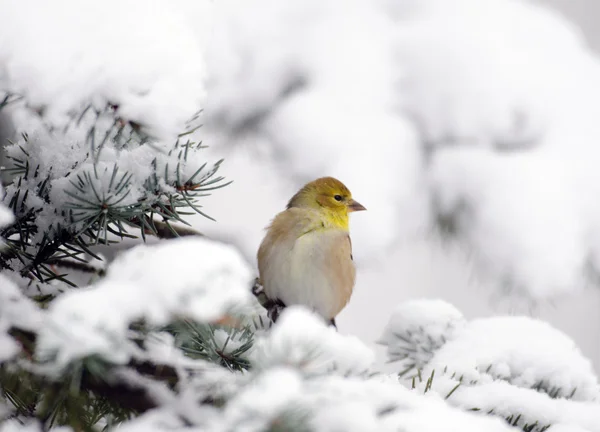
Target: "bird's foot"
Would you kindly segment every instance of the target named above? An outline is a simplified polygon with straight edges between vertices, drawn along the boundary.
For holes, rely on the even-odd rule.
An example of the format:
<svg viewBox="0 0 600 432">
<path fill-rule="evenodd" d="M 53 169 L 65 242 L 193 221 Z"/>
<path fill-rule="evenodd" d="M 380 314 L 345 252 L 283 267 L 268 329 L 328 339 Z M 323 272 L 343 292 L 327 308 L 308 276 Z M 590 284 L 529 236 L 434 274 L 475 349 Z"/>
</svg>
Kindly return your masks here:
<svg viewBox="0 0 600 432">
<path fill-rule="evenodd" d="M 274 300 L 270 300 L 265 306 L 267 310 L 267 314 L 274 324 L 275 323 L 286 306 L 280 299 L 276 299 Z"/>
<path fill-rule="evenodd" d="M 267 311 L 267 315 L 272 322 L 275 323 L 279 317 L 281 313 L 286 306 L 281 300 L 277 299 L 269 299 L 264 291 L 259 279 L 256 278 L 252 287 L 252 294 L 256 297 L 258 301 Z"/>
</svg>

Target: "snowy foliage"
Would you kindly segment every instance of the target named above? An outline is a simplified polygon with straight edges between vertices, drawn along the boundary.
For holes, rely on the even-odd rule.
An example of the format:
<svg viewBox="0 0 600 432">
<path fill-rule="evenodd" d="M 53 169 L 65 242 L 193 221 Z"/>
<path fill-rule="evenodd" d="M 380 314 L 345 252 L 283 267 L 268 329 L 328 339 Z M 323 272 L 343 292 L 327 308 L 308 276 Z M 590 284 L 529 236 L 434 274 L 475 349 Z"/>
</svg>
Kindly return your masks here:
<svg viewBox="0 0 600 432">
<path fill-rule="evenodd" d="M 134 1 L 90 5 L 70 0 L 64 0 L 50 8 L 44 2 L 24 2 L 16 6 L 9 2 L 0 2 L 7 24 L 0 31 L 0 106 L 11 121 L 15 134 L 3 154 L 4 173 L 9 179 L 4 202 L 15 214 L 16 222 L 1 233 L 11 242 L 12 257 L 5 259 L 3 265 L 24 276 L 32 273 L 41 285 L 50 281 L 71 283 L 46 265 L 47 261 L 84 260 L 83 254 L 99 259 L 88 247 L 131 236 L 131 229 L 139 230 L 141 236 L 156 233 L 155 218 L 167 223 L 184 221 L 181 208 L 192 209 L 204 216 L 197 199 L 223 184 L 215 174 L 221 162 L 207 161 L 200 142 L 190 140 L 190 134 L 201 125 L 200 114 L 205 103 L 204 81 L 206 70 L 202 42 L 207 42 L 188 24 L 185 12 L 167 2 L 153 2 L 132 32 L 130 17 L 140 12 Z M 195 11 L 209 19 L 209 2 L 198 2 Z M 55 10 L 64 11 L 54 20 L 47 17 Z"/>
<path fill-rule="evenodd" d="M 130 323 L 141 320 L 152 327 L 166 326 L 177 317 L 186 318 L 199 322 L 214 322 L 228 313 L 239 312 L 250 305 L 249 288 L 253 276 L 248 266 L 232 247 L 202 239 L 181 239 L 163 245 L 149 246 L 141 245 L 125 253 L 112 264 L 106 277 L 96 285 L 65 293 L 52 303 L 48 312 L 48 316 L 39 334 L 38 354 L 42 359 L 51 358 L 60 370 L 74 360 L 91 355 L 97 355 L 113 363 L 126 363 L 137 350 L 128 338 Z"/>
<path fill-rule="evenodd" d="M 18 352 L 18 344 L 5 333 L 13 325 L 17 324 L 29 329 L 34 328 L 39 312 L 33 303 L 23 295 L 19 288 L 2 274 L 0 274 L 0 361 L 6 360 L 14 355 Z M 0 205 L 0 227 L 4 227 L 10 224 L 14 221 L 14 215 L 4 205 Z M 4 416 L 3 407 L 0 403 L 0 418 Z M 0 244 L 0 248 L 4 248 L 4 244 Z"/>
<path fill-rule="evenodd" d="M 399 306 L 380 339 L 401 375 L 384 376 L 374 369 L 375 354 L 355 337 L 338 332 L 303 308 L 288 308 L 272 327 L 249 294 L 253 272 L 235 248 L 200 237 L 137 246 L 106 265 L 99 250 L 132 237 L 178 232 L 170 222 L 184 223 L 189 210 L 205 215 L 196 201 L 223 183 L 216 173 L 220 162 L 206 161 L 200 142 L 225 147 L 252 142 L 258 156 L 270 155 L 282 176 L 301 182 L 327 173 L 345 179 L 356 196 L 368 197 L 369 219 L 355 221 L 353 239 L 359 264 L 376 259 L 400 240 L 433 229 L 469 247 L 478 270 L 495 280 L 504 291 L 542 299 L 577 288 L 599 269 L 600 211 L 597 201 L 599 67 L 573 28 L 542 7 L 518 0 L 291 0 L 155 1 L 142 10 L 134 0 L 93 3 L 64 0 L 54 3 L 0 0 L 0 105 L 17 131 L 4 153 L 9 181 L 0 211 L 0 230 L 7 244 L 0 257 L 0 329 L 1 431 L 74 430 L 119 426 L 124 431 L 179 430 L 242 431 L 462 431 L 559 430 L 600 431 L 599 384 L 590 363 L 568 337 L 540 321 L 522 317 L 496 317 L 467 321 L 457 309 L 442 301 L 415 300 Z M 80 281 L 62 274 L 60 268 L 78 269 Z"/>
<path fill-rule="evenodd" d="M 33 422 L 29 422 L 25 424 L 21 424 L 18 420 L 9 420 L 0 426 L 0 431 L 5 432 L 41 432 L 41 428 L 37 423 Z M 65 432 L 69 431 L 69 428 L 57 428 L 56 431 L 59 432 Z"/>
<path fill-rule="evenodd" d="M 539 428 L 559 422 L 599 430 L 600 418 L 595 412 L 600 408 L 600 388 L 597 376 L 590 364 L 570 338 L 546 323 L 531 318 L 514 316 L 484 318 L 466 322 L 459 328 L 454 328 L 451 337 L 439 345 L 430 342 L 439 336 L 439 326 L 431 326 L 431 316 L 440 316 L 440 322 L 448 322 L 441 317 L 456 316 L 457 310 L 438 300 L 423 300 L 399 305 L 386 328 L 383 339 L 388 346 L 391 361 L 398 360 L 397 351 L 404 352 L 399 364 L 401 371 L 407 365 L 421 364 L 419 370 L 412 374 L 413 384 L 417 389 L 431 389 L 447 398 L 450 403 L 464 408 L 493 413 L 508 419 L 517 426 L 536 424 Z M 406 340 L 392 336 L 415 328 L 421 329 L 421 345 L 428 348 L 429 357 L 425 363 L 420 349 L 406 350 Z"/>
<path fill-rule="evenodd" d="M 525 317 L 491 317 L 471 321 L 455 338 L 444 345 L 434 355 L 425 371 L 443 368 L 467 382 L 475 381 L 483 383 L 495 380 L 503 380 L 515 386 L 534 389 L 552 396 L 584 401 L 595 401 L 600 396 L 597 378 L 588 359 L 584 358 L 578 348 L 571 339 L 545 322 Z"/>
<path fill-rule="evenodd" d="M 13 211 L 18 222 L 3 231 L 3 235 L 15 244 L 11 250 L 21 258 L 13 261 L 12 268 L 24 274 L 31 270 L 41 282 L 52 277 L 48 269 L 37 269 L 36 262 L 47 255 L 56 259 L 79 258 L 85 253 L 97 258 L 86 246 L 106 243 L 116 235 L 121 238 L 131 236 L 131 229 L 137 228 L 142 236 L 155 230 L 153 216 L 161 217 L 167 221 L 182 221 L 179 208 L 192 206 L 196 211 L 202 213 L 196 201 L 198 196 L 214 188 L 223 179 L 215 176 L 219 163 L 207 167 L 207 161 L 203 159 L 200 145 L 184 139 L 172 143 L 152 141 L 132 124 L 124 121 L 110 108 L 98 112 L 89 106 L 82 111 L 78 123 L 60 131 L 49 129 L 42 119 L 31 117 L 30 129 L 13 144 L 7 147 L 8 171 L 12 176 L 4 201 Z M 17 102 L 13 109 L 22 114 L 28 111 Z"/>
<path fill-rule="evenodd" d="M 433 354 L 457 333 L 465 325 L 465 320 L 460 312 L 453 306 L 440 300 L 414 300 L 399 305 L 395 310 L 379 343 L 387 346 L 387 355 L 390 361 L 401 361 L 407 372 L 415 368 L 420 369 L 430 362 Z"/>
<path fill-rule="evenodd" d="M 126 119 L 140 124 L 156 135 L 174 141 L 192 114 L 202 107 L 205 97 L 204 81 L 206 70 L 201 42 L 207 40 L 195 37 L 197 30 L 188 25 L 184 11 L 172 6 L 169 1 L 154 1 L 141 15 L 137 1 L 109 1 L 98 4 L 81 2 L 74 0 L 61 0 L 51 5 L 42 1 L 28 0 L 17 5 L 10 1 L 3 0 L 0 4 L 5 23 L 0 31 L 0 80 L 2 89 L 26 97 L 30 108 L 43 112 L 45 119 L 59 128 L 71 124 L 74 116 L 91 103 L 99 110 L 110 104 L 118 108 L 119 115 Z M 210 19 L 209 2 L 199 0 L 195 17 L 198 30 Z M 136 24 L 132 32 L 132 19 Z"/>
<path fill-rule="evenodd" d="M 316 316 L 307 313 L 302 309 L 288 308 L 278 324 L 264 340 L 259 341 L 255 360 L 257 367 L 294 366 L 307 375 L 322 374 L 326 372 L 332 372 L 347 375 L 359 374 L 368 371 L 374 360 L 373 353 L 356 338 L 352 336 L 341 337 L 334 328 L 323 329 L 322 320 Z"/>
<path fill-rule="evenodd" d="M 404 430 L 408 432 L 457 430 L 472 431 L 486 430 L 502 432 L 511 430 L 507 426 L 493 419 L 480 417 L 451 409 L 440 401 L 415 394 L 394 382 L 374 379 L 366 380 L 331 376 L 316 380 L 302 380 L 301 375 L 291 369 L 274 369 L 259 376 L 236 397 L 232 399 L 225 409 L 222 420 L 209 426 L 209 430 L 222 431 L 240 431 L 255 432 L 267 430 L 316 430 L 326 432 L 343 430 L 348 432 L 389 431 Z M 303 427 L 297 428 L 298 421 L 302 421 Z"/>
</svg>

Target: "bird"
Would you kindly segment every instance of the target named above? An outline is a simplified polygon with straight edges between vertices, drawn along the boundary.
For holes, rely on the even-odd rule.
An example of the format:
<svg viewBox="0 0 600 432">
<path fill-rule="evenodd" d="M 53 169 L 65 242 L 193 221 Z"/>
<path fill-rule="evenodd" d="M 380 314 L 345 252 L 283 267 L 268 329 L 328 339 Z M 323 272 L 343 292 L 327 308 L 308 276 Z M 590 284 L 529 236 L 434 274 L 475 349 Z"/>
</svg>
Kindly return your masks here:
<svg viewBox="0 0 600 432">
<path fill-rule="evenodd" d="M 266 229 L 266 234 L 257 252 L 259 275 L 258 280 L 269 302 L 268 308 L 276 306 L 275 313 L 268 313 L 274 322 L 282 308 L 293 305 L 302 305 L 317 313 L 329 324 L 337 328 L 335 318 L 349 301 L 354 287 L 356 274 L 349 231 L 349 213 L 367 209 L 353 198 L 351 192 L 340 180 L 332 177 L 322 177 L 305 184 L 289 201 L 285 210 L 277 214 Z"/>
</svg>

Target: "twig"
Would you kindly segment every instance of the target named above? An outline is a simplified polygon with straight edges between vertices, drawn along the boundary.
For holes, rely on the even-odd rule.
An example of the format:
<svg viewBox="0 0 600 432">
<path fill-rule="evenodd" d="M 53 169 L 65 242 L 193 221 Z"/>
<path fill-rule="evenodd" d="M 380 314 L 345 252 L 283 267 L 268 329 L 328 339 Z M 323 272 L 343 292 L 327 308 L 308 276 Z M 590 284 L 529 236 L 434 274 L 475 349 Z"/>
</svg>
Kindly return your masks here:
<svg viewBox="0 0 600 432">
<path fill-rule="evenodd" d="M 84 262 L 78 261 L 69 260 L 61 259 L 53 259 L 48 262 L 48 264 L 58 265 L 57 266 L 69 269 L 81 271 L 87 273 L 92 273 L 100 276 L 104 276 L 106 272 L 105 269 L 99 268 L 94 267 Z"/>
<path fill-rule="evenodd" d="M 115 402 L 124 408 L 141 413 L 157 407 L 158 403 L 146 389 L 131 383 L 119 382 L 109 375 L 100 377 L 84 369 L 81 379 L 81 389 L 93 392 Z M 179 378 L 176 369 L 169 365 L 151 363 L 146 361 L 130 360 L 126 367 L 136 372 L 142 376 L 149 377 L 167 384 L 169 388 L 173 388 L 177 385 Z M 29 357 L 33 356 L 37 335 L 33 332 L 13 327 L 7 332 L 22 345 L 23 352 Z M 53 385 L 49 381 L 47 385 Z"/>
<path fill-rule="evenodd" d="M 166 239 L 171 239 L 180 237 L 191 236 L 204 236 L 201 233 L 190 228 L 174 225 L 165 223 L 165 222 L 153 220 L 153 224 L 156 230 L 156 234 L 150 231 L 147 231 L 148 234 L 155 235 L 159 238 Z"/>
</svg>

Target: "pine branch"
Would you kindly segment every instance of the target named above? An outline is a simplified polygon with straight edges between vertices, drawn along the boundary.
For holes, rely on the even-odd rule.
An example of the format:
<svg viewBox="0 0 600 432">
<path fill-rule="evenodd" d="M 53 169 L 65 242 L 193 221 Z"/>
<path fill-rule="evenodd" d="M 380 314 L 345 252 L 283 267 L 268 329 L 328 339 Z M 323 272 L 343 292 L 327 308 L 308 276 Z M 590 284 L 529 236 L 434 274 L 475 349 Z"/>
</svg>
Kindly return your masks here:
<svg viewBox="0 0 600 432">
<path fill-rule="evenodd" d="M 106 272 L 104 269 L 94 267 L 84 262 L 80 261 L 69 260 L 63 259 L 52 259 L 48 261 L 48 265 L 54 265 L 65 268 L 73 270 L 77 270 L 86 273 L 90 273 L 95 274 L 100 276 L 104 276 Z"/>
<path fill-rule="evenodd" d="M 158 403 L 146 388 L 137 386 L 131 383 L 120 382 L 109 374 L 94 374 L 88 369 L 84 369 L 81 376 L 80 390 L 88 391 L 105 398 L 126 409 L 141 413 L 157 407 Z M 173 388 L 177 385 L 179 378 L 176 370 L 171 365 L 155 364 L 145 361 L 132 360 L 124 367 L 140 375 L 167 384 L 168 388 Z M 12 326 L 8 333 L 21 344 L 23 351 L 29 359 L 33 357 L 37 335 L 33 332 Z M 56 384 L 47 380 L 43 385 L 50 387 Z"/>
<path fill-rule="evenodd" d="M 170 223 L 159 221 L 152 221 L 156 232 L 152 232 L 147 229 L 147 233 L 155 236 L 162 239 L 172 239 L 180 237 L 191 236 L 203 236 L 203 234 L 190 228 L 169 224 Z"/>
<path fill-rule="evenodd" d="M 133 384 L 129 383 L 108 380 L 95 375 L 87 370 L 82 373 L 81 385 L 81 389 L 90 391 L 111 401 L 119 405 L 124 408 L 132 410 L 138 413 L 143 413 L 158 406 L 157 401 L 151 396 L 146 388 L 142 387 L 135 387 Z M 176 372 L 169 366 L 162 365 L 158 366 L 153 366 L 145 368 L 149 372 L 156 372 L 158 376 L 165 375 L 165 371 L 168 370 L 174 374 L 174 379 L 176 379 Z M 138 366 L 143 366 L 134 362 L 130 362 L 126 367 L 134 369 Z"/>
</svg>

